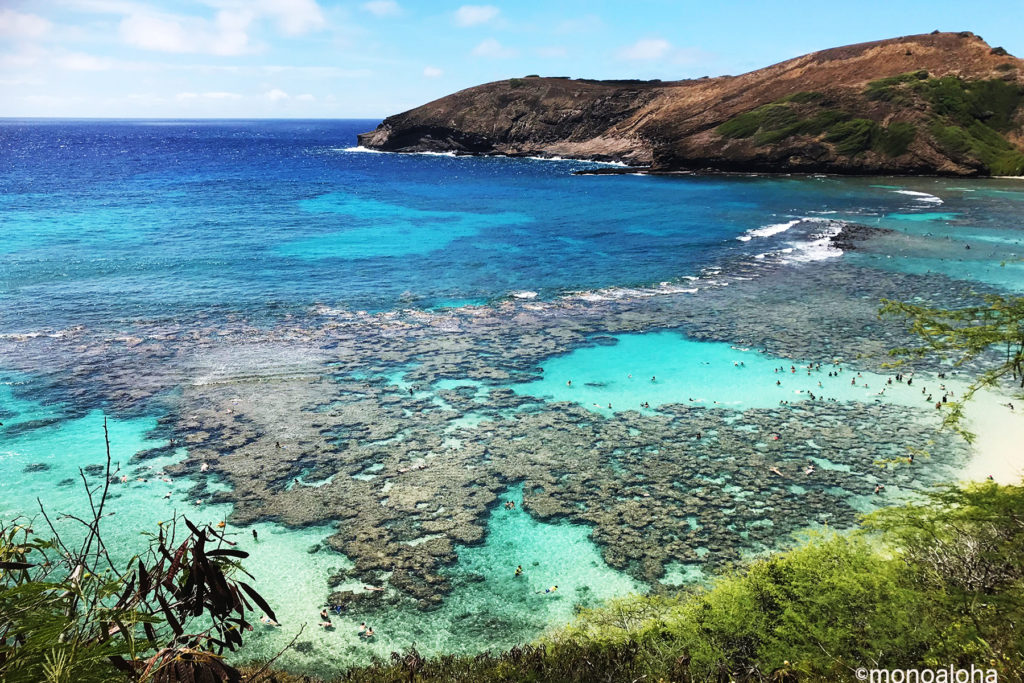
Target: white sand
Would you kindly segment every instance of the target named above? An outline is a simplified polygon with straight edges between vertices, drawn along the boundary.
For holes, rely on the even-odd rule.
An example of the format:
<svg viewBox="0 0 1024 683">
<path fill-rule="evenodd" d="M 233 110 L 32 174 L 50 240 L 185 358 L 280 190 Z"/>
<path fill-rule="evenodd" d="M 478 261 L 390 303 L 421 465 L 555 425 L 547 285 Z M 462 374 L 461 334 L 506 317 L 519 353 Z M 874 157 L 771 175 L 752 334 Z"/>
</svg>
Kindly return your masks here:
<svg viewBox="0 0 1024 683">
<path fill-rule="evenodd" d="M 997 483 L 1020 485 L 1024 479 L 1024 402 L 1006 393 L 987 390 L 978 392 L 972 401 L 965 406 L 966 427 L 977 436 L 972 448 L 972 456 L 962 472 L 963 479 L 969 481 L 984 481 L 990 474 Z M 1006 404 L 1014 403 L 1015 410 L 1011 410 Z"/>
</svg>

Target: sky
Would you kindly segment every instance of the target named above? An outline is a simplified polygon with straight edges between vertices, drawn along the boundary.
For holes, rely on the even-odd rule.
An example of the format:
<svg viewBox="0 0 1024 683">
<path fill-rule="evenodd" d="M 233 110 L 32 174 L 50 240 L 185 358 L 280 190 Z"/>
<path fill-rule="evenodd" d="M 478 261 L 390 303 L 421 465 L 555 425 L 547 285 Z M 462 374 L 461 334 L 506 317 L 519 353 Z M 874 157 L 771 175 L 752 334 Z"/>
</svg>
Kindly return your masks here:
<svg viewBox="0 0 1024 683">
<path fill-rule="evenodd" d="M 381 118 L 479 83 L 532 74 L 596 78 L 676 79 L 742 73 L 819 49 L 916 33 L 969 30 L 1019 56 L 1024 54 L 1024 1 L 876 0 L 854 2 L 758 0 L 675 0 L 498 0 L 476 4 L 437 0 L 0 0 L 0 117 L 225 118 Z"/>
</svg>

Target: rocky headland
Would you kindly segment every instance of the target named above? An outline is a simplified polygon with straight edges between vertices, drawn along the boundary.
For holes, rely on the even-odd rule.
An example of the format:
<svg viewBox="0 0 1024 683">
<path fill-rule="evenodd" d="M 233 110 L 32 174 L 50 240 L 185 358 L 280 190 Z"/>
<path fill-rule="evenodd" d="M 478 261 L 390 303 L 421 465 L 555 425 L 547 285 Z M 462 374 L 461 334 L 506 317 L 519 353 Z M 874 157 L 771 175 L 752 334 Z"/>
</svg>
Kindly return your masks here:
<svg viewBox="0 0 1024 683">
<path fill-rule="evenodd" d="M 815 172 L 855 174 L 925 174 L 969 176 L 1024 175 L 1024 62 L 970 32 L 948 33 L 935 32 L 822 50 L 741 75 L 676 81 L 608 81 L 530 76 L 504 80 L 469 88 L 384 120 L 375 130 L 358 136 L 360 146 L 396 152 L 452 152 L 464 154 L 561 157 L 620 162 L 652 171 Z"/>
</svg>

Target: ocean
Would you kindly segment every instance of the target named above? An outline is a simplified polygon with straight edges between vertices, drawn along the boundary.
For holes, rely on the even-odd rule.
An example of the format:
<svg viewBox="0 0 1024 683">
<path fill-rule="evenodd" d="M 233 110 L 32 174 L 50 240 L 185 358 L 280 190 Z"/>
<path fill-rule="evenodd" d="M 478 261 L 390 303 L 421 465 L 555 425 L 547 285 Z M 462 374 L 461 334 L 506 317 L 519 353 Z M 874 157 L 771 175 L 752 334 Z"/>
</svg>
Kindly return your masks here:
<svg viewBox="0 0 1024 683">
<path fill-rule="evenodd" d="M 76 121 L 7 119 L 0 121 L 0 508 L 5 518 L 84 509 L 79 468 L 94 481 L 103 458 L 102 423 L 109 420 L 113 453 L 130 480 L 114 487 L 108 545 L 129 558 L 157 523 L 182 513 L 197 521 L 224 521 L 252 556 L 247 564 L 283 625 L 255 633 L 241 658 L 268 656 L 306 624 L 299 646 L 280 660 L 288 668 L 327 674 L 414 645 L 423 653 L 480 651 L 527 641 L 571 619 L 577 608 L 638 591 L 668 592 L 705 579 L 719 567 L 790 542 L 800 528 L 851 526 L 860 513 L 931 482 L 955 478 L 971 450 L 939 425 L 933 403 L 967 377 L 940 363 L 918 362 L 916 385 L 892 384 L 886 349 L 907 341 L 900 324 L 875 317 L 881 297 L 954 304 L 985 294 L 1024 291 L 1023 184 L 1015 179 L 845 178 L 819 176 L 576 174 L 608 165 L 572 160 L 385 154 L 356 147 L 355 137 L 378 121 Z M 887 467 L 912 449 L 932 450 L 927 468 Z M 315 627 L 324 604 L 343 606 L 333 632 Z M 832 240 L 851 223 L 872 228 L 853 241 Z M 362 620 L 375 626 L 374 643 L 354 635 Z"/>
</svg>

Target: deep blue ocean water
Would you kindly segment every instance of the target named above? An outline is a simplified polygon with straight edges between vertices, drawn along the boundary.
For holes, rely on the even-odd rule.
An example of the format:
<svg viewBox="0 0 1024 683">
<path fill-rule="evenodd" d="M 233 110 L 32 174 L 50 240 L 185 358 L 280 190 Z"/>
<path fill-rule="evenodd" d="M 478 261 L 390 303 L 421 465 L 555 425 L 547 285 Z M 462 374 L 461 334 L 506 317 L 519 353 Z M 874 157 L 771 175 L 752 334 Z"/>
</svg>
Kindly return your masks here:
<svg viewBox="0 0 1024 683">
<path fill-rule="evenodd" d="M 372 129 L 377 121 L 0 121 L 0 327 L 10 331 L 208 312 L 239 312 L 254 320 L 319 304 L 371 310 L 493 300 L 524 289 L 549 297 L 567 291 L 670 282 L 737 254 L 756 252 L 788 235 L 737 241 L 744 232 L 806 216 L 835 212 L 879 220 L 884 214 L 936 210 L 935 205 L 866 180 L 813 178 L 577 176 L 571 171 L 596 166 L 584 162 L 351 152 L 357 133 Z M 943 195 L 960 220 L 972 209 L 968 192 L 950 190 Z M 898 184 L 929 192 L 964 183 L 928 179 Z M 1002 197 L 990 193 L 986 206 L 1018 200 L 1013 182 Z"/>
</svg>

